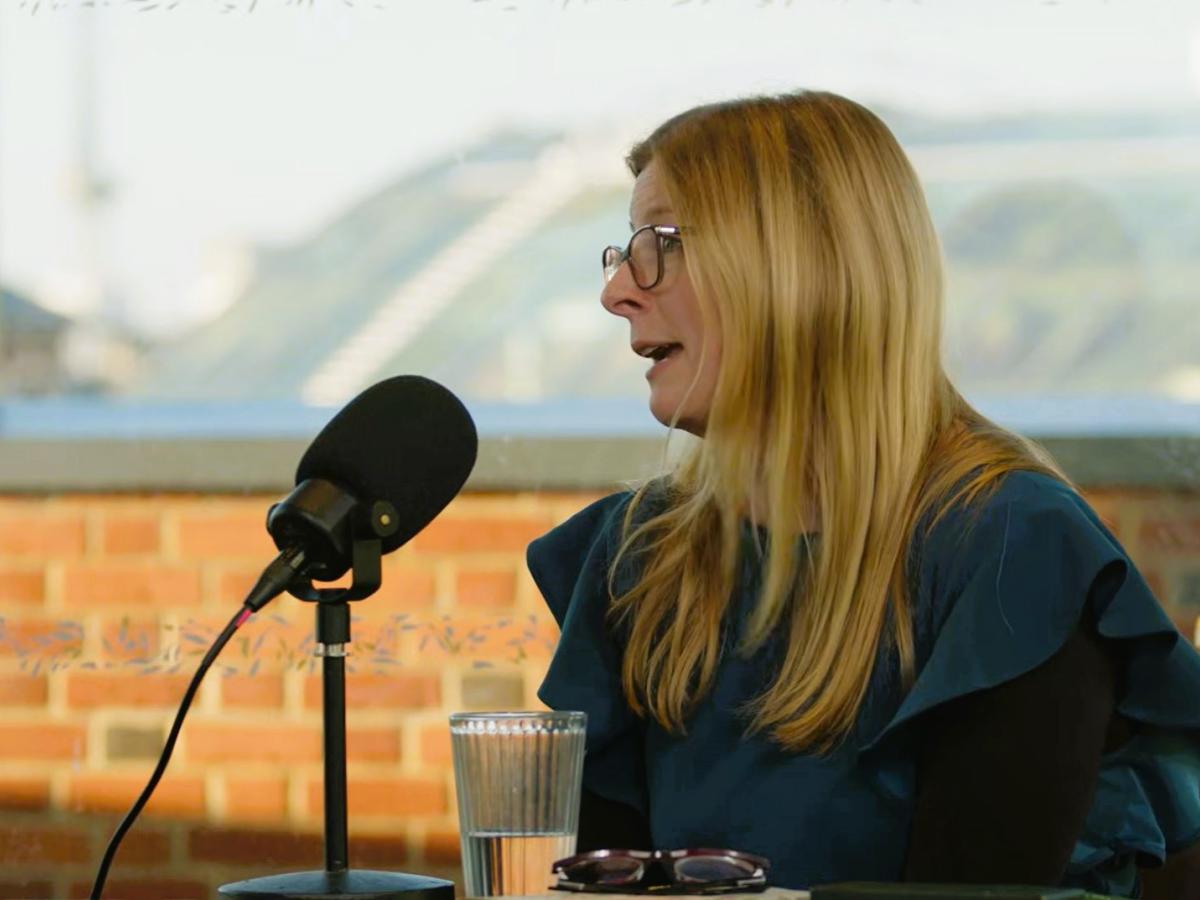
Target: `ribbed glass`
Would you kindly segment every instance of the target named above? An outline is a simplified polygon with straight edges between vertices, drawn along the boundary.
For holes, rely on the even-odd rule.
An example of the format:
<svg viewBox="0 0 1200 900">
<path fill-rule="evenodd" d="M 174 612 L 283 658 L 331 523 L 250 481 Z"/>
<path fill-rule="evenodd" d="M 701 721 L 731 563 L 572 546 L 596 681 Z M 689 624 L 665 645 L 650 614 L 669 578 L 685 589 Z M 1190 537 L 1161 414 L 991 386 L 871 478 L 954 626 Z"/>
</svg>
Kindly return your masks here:
<svg viewBox="0 0 1200 900">
<path fill-rule="evenodd" d="M 586 726 L 585 712 L 552 712 L 456 713 L 449 717 L 467 897 L 545 893 L 552 881 L 551 863 L 575 852 Z"/>
</svg>

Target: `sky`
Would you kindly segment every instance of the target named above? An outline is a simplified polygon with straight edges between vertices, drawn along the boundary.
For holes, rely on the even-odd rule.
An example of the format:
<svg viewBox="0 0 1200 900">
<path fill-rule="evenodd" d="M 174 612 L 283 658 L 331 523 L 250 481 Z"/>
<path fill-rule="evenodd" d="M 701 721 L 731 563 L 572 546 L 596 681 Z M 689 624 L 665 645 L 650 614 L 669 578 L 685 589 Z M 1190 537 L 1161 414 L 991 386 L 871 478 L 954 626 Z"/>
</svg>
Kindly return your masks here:
<svg viewBox="0 0 1200 900">
<path fill-rule="evenodd" d="M 0 282 L 25 290 L 54 308 L 77 315 L 97 305 L 88 273 L 100 269 L 113 294 L 108 310 L 150 334 L 172 334 L 212 315 L 227 301 L 246 247 L 299 240 L 354 202 L 425 160 L 460 150 L 502 126 L 612 129 L 660 119 L 696 103 L 750 92 L 809 87 L 835 90 L 859 100 L 948 116 L 1031 110 L 1118 109 L 1200 105 L 1200 3 L 1168 0 L 708 0 L 69 0 L 0 0 Z M 92 135 L 92 157 L 109 188 L 96 230 L 86 229 L 78 197 L 82 132 Z M 93 128 L 83 128 L 80 99 L 92 90 Z"/>
</svg>

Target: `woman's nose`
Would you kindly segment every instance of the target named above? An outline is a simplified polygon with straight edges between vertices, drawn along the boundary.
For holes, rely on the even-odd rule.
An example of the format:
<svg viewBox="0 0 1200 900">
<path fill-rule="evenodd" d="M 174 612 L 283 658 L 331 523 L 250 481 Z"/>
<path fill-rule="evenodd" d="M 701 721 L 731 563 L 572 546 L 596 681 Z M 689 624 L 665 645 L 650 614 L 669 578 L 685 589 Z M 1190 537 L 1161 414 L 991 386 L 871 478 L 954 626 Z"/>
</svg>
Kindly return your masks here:
<svg viewBox="0 0 1200 900">
<path fill-rule="evenodd" d="M 646 292 L 638 287 L 632 276 L 629 264 L 626 262 L 617 269 L 613 276 L 604 286 L 600 297 L 603 308 L 611 314 L 627 318 L 646 306 Z"/>
</svg>

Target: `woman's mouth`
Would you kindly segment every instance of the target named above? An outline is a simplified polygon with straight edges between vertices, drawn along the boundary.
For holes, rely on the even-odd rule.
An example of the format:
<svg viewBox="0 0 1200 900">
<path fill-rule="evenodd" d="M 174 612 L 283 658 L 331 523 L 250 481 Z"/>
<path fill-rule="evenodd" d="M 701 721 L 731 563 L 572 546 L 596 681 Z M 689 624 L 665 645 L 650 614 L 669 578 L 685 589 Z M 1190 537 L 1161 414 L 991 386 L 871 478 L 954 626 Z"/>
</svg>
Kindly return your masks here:
<svg viewBox="0 0 1200 900">
<path fill-rule="evenodd" d="M 645 355 L 655 362 L 646 372 L 646 378 L 649 379 L 670 363 L 683 348 L 679 343 L 669 343 L 658 346 Z"/>
</svg>

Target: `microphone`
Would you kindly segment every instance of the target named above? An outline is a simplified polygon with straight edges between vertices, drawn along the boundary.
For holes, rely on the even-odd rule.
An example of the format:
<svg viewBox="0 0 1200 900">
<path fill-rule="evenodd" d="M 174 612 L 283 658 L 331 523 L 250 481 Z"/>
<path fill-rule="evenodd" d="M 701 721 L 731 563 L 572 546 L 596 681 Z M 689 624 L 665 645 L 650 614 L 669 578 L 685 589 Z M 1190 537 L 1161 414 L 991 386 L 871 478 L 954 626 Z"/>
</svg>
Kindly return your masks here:
<svg viewBox="0 0 1200 900">
<path fill-rule="evenodd" d="M 245 606 L 256 611 L 286 589 L 302 599 L 312 599 L 310 579 L 332 581 L 347 572 L 353 563 L 354 541 L 366 537 L 380 540 L 380 553 L 391 553 L 421 531 L 460 491 L 476 461 L 478 442 L 475 426 L 465 407 L 452 392 L 430 379 L 413 375 L 392 377 L 367 388 L 335 415 L 312 442 L 297 466 L 295 490 L 268 511 L 267 528 L 280 552 L 245 599 Z"/>
<path fill-rule="evenodd" d="M 261 900 L 272 897 L 311 900 L 352 897 L 369 900 L 455 900 L 453 883 L 424 876 L 349 869 L 348 862 L 345 708 L 345 645 L 350 639 L 350 616 L 347 602 L 368 596 L 380 586 L 380 556 L 401 547 L 434 519 L 463 486 L 476 460 L 478 437 L 469 413 L 453 393 L 430 379 L 412 375 L 389 378 L 366 389 L 335 415 L 308 447 L 297 468 L 295 490 L 268 511 L 267 528 L 280 552 L 203 657 L 186 690 L 155 769 L 146 786 L 112 836 L 97 871 L 90 897 L 99 900 L 116 851 L 165 772 L 186 714 L 204 676 L 226 644 L 251 615 L 285 590 L 303 600 L 317 601 L 317 655 L 323 656 L 325 870 L 253 879 L 222 886 L 218 893 L 234 900 Z M 333 580 L 352 569 L 355 577 L 349 589 L 314 590 L 311 579 Z"/>
</svg>

